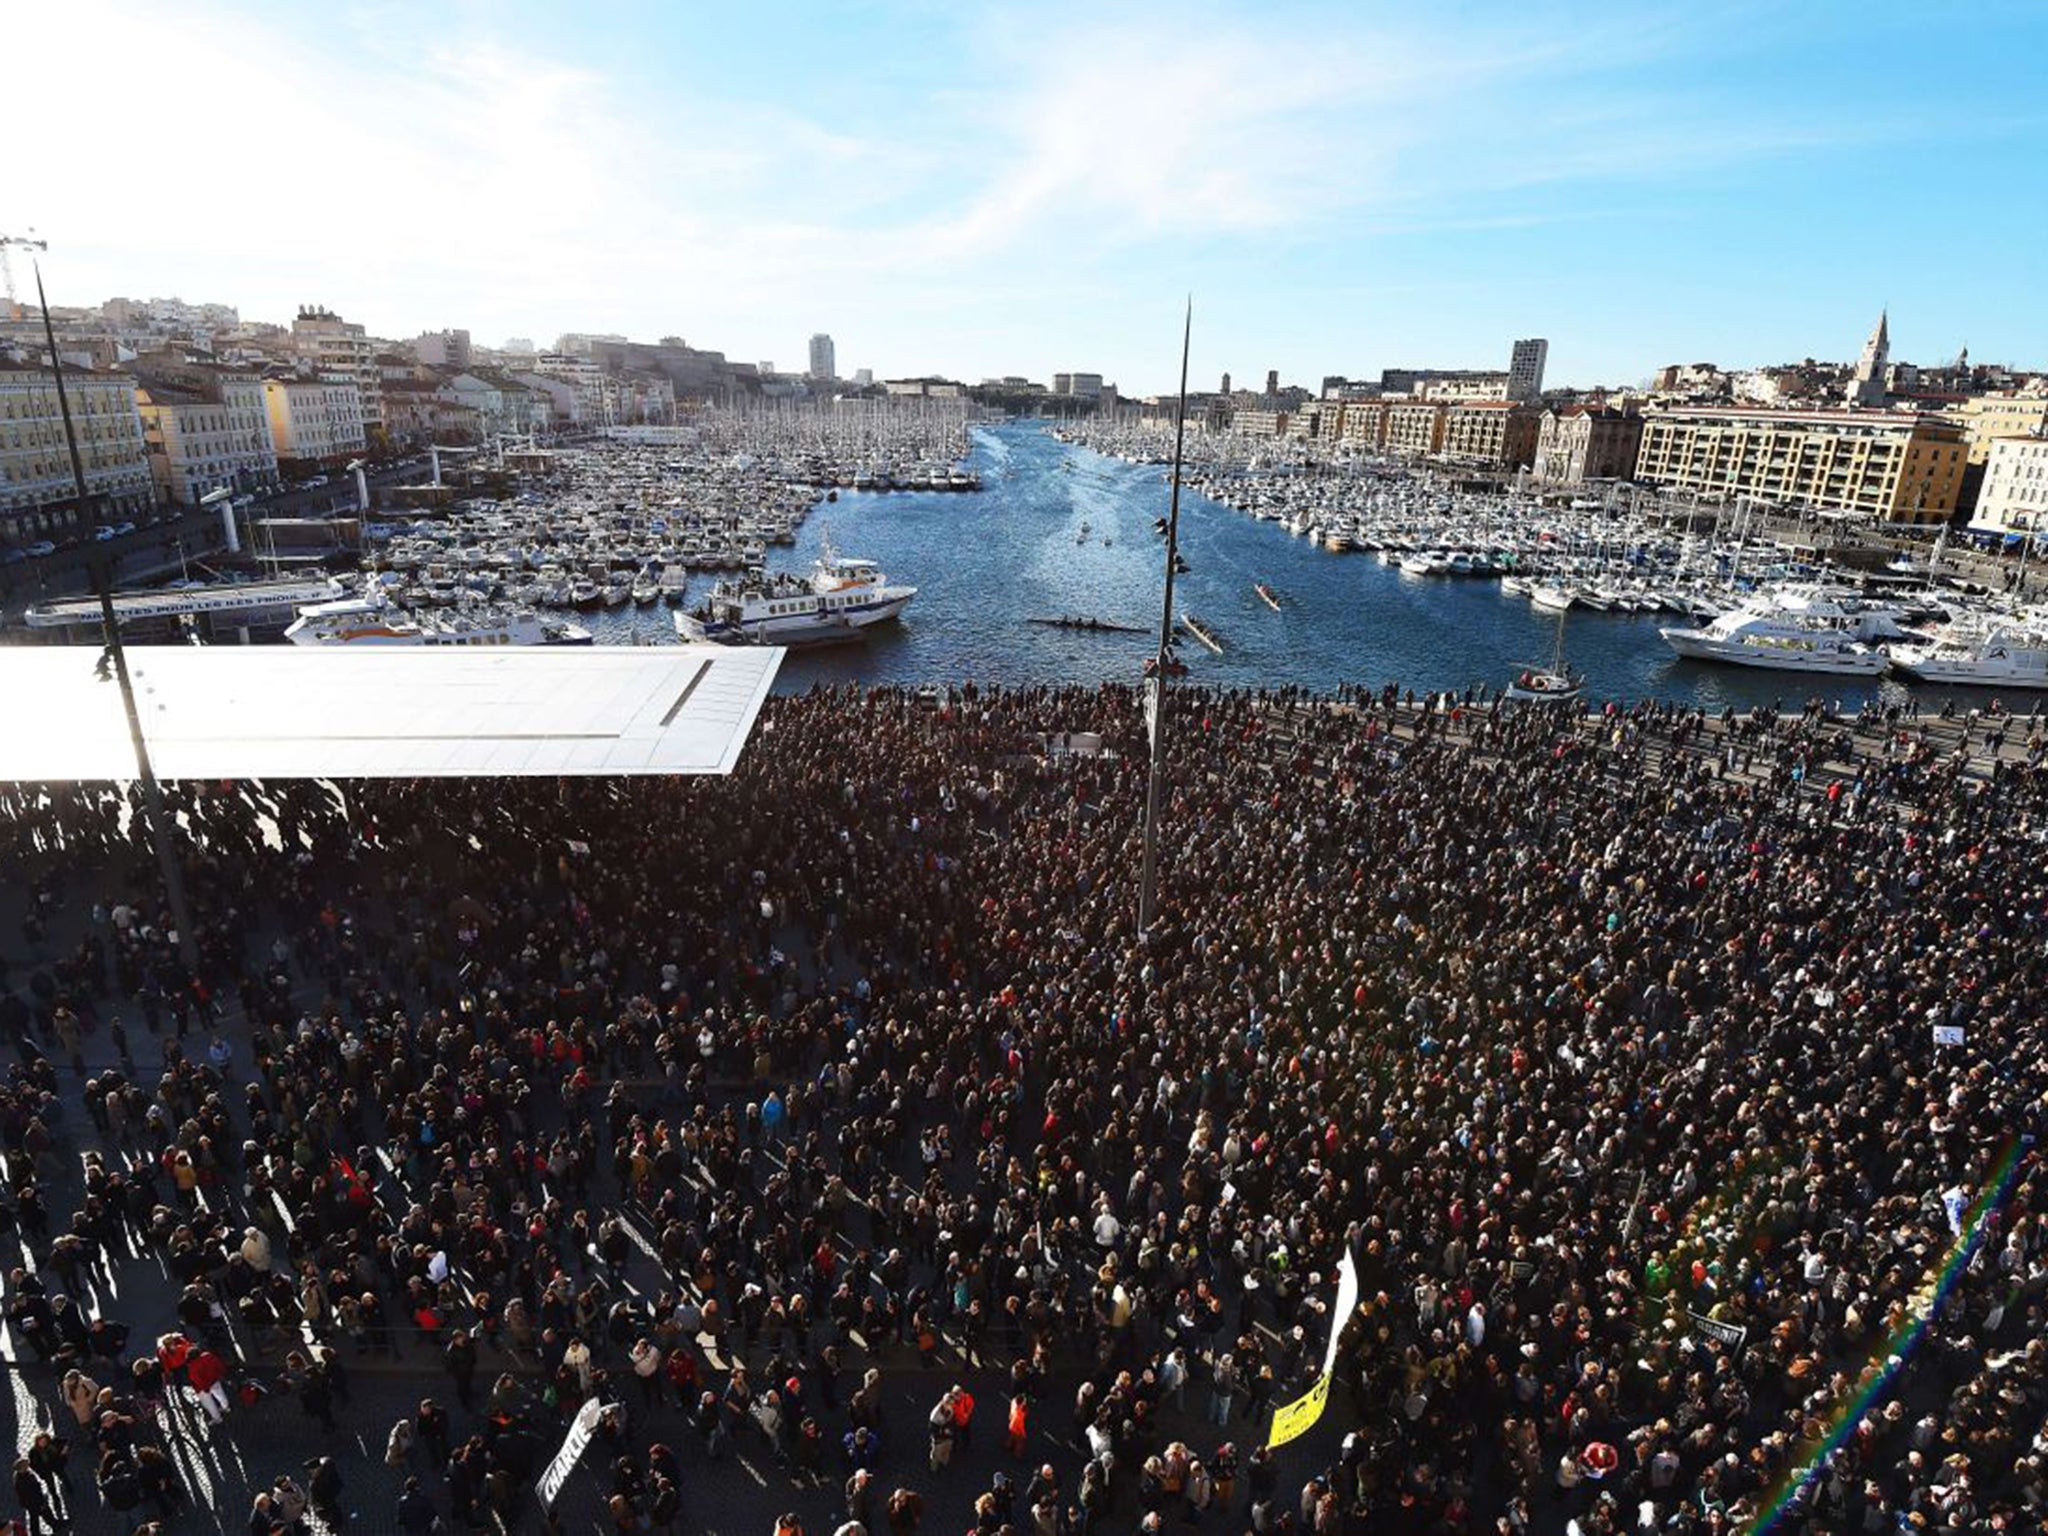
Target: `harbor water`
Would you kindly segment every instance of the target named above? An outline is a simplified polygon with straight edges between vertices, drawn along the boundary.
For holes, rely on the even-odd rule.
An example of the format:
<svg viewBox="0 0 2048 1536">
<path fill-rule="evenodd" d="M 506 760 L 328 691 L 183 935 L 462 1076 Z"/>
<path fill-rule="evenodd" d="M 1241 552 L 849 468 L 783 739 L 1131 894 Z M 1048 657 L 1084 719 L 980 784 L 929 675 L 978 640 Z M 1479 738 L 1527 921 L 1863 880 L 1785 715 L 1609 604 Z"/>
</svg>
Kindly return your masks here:
<svg viewBox="0 0 2048 1536">
<path fill-rule="evenodd" d="M 802 691 L 818 683 L 923 684 L 1135 681 L 1154 645 L 1161 605 L 1162 543 L 1153 526 L 1168 508 L 1167 472 L 1059 443 L 1035 422 L 975 428 L 971 463 L 986 487 L 979 494 L 844 491 L 806 518 L 795 546 L 771 551 L 771 568 L 806 571 L 828 537 L 839 554 L 875 559 L 892 580 L 920 590 L 901 623 L 880 628 L 861 644 L 792 651 L 781 670 L 778 691 Z M 1413 577 L 1362 552 L 1331 554 L 1279 527 L 1184 491 L 1180 546 L 1190 570 L 1177 581 L 1176 611 L 1198 617 L 1223 643 L 1217 655 L 1177 628 L 1190 682 L 1242 686 L 1298 685 L 1326 693 L 1341 684 L 1429 689 L 1503 686 L 1521 669 L 1550 662 L 1558 623 L 1486 578 Z M 1679 659 L 1659 638 L 1658 627 L 1687 622 L 1673 615 L 1574 611 L 1565 620 L 1564 653 L 1588 678 L 1588 698 L 1628 701 L 1654 696 L 1719 709 L 1777 703 L 1795 709 L 1811 697 L 1851 709 L 1870 699 L 1937 708 L 1951 692 L 1884 680 L 1768 672 Z M 602 644 L 673 641 L 669 609 L 657 606 L 583 617 Z M 1032 620 L 1080 615 L 1144 630 L 1138 634 L 1060 629 Z M 1986 705 L 1990 690 L 1953 690 L 1959 708 Z M 1273 588 L 1282 606 L 1277 613 L 1258 598 L 1257 582 Z M 688 601 L 697 602 L 713 578 L 698 574 Z"/>
</svg>

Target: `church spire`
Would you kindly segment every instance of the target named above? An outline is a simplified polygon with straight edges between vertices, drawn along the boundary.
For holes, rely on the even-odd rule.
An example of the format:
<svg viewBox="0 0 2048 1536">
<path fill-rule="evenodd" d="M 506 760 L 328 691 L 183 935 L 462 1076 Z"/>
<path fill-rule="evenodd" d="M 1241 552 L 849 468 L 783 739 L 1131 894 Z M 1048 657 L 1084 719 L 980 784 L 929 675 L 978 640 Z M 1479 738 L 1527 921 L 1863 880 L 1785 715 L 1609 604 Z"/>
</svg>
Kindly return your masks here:
<svg viewBox="0 0 2048 1536">
<path fill-rule="evenodd" d="M 1848 402 L 1853 405 L 1882 406 L 1887 390 L 1887 367 L 1889 359 L 1888 306 L 1886 306 L 1863 348 L 1847 392 Z"/>
</svg>

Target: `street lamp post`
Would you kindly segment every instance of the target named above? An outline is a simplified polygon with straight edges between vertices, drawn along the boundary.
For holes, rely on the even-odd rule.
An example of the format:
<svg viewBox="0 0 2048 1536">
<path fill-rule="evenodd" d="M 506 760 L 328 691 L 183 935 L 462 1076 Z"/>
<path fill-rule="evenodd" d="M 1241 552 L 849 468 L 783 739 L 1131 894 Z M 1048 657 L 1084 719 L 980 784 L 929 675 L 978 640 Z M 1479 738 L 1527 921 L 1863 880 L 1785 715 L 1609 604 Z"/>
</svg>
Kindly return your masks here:
<svg viewBox="0 0 2048 1536">
<path fill-rule="evenodd" d="M 197 979 L 198 954 L 186 903 L 181 871 L 167 837 L 167 813 L 161 790 L 150 759 L 115 614 L 106 558 L 95 550 L 88 564 L 98 590 L 103 638 L 122 699 L 143 792 L 143 814 L 156 853 L 170 908 L 180 957 L 189 978 Z M 87 507 L 89 494 L 63 376 L 63 366 L 37 261 L 35 265 L 36 285 L 74 483 L 75 498 L 81 512 Z"/>
</svg>

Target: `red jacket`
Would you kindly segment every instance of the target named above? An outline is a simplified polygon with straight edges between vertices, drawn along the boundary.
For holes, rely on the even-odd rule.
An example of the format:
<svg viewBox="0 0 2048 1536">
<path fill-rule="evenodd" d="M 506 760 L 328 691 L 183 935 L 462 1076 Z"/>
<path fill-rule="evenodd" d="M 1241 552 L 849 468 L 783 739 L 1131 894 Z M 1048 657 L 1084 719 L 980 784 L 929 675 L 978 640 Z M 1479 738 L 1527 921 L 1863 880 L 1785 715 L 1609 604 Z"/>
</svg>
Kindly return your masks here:
<svg viewBox="0 0 2048 1536">
<path fill-rule="evenodd" d="M 226 1373 L 225 1362 L 212 1350 L 202 1349 L 191 1355 L 186 1366 L 187 1383 L 197 1392 L 205 1392 L 222 1382 Z"/>
</svg>

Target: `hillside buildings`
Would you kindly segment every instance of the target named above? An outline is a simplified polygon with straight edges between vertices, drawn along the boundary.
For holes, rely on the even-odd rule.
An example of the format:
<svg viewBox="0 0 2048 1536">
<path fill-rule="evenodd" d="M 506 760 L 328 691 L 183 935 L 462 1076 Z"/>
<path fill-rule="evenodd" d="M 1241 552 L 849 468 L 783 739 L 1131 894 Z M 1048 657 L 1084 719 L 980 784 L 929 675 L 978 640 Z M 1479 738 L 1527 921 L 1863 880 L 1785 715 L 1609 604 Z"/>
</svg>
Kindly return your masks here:
<svg viewBox="0 0 2048 1536">
<path fill-rule="evenodd" d="M 380 436 L 385 426 L 381 400 L 381 378 L 376 361 L 377 351 L 362 325 L 346 322 L 332 311 L 319 306 L 302 306 L 291 327 L 291 350 L 316 373 L 337 376 L 354 384 L 358 393 L 356 412 L 367 435 Z"/>
</svg>

